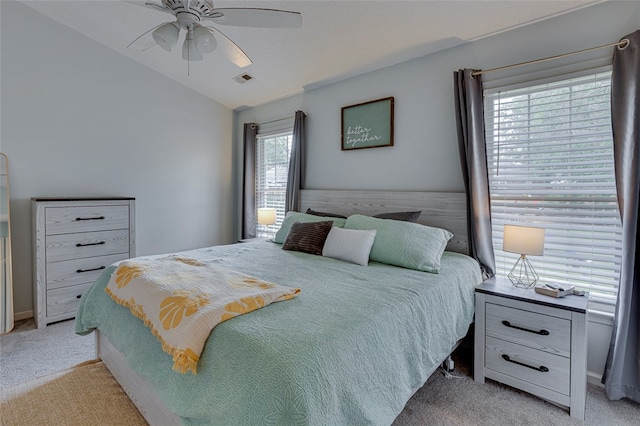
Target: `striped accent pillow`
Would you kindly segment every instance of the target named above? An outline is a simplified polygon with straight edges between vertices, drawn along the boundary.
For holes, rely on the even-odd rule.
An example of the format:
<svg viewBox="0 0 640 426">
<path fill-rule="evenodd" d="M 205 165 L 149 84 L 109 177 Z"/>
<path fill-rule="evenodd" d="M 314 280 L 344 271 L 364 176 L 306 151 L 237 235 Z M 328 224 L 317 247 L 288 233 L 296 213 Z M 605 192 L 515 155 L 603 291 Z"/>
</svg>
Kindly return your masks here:
<svg viewBox="0 0 640 426">
<path fill-rule="evenodd" d="M 318 222 L 294 222 L 283 244 L 282 248 L 285 250 L 299 251 L 316 255 L 322 255 L 322 253 L 325 241 L 333 225 L 333 221 L 322 221 Z"/>
</svg>

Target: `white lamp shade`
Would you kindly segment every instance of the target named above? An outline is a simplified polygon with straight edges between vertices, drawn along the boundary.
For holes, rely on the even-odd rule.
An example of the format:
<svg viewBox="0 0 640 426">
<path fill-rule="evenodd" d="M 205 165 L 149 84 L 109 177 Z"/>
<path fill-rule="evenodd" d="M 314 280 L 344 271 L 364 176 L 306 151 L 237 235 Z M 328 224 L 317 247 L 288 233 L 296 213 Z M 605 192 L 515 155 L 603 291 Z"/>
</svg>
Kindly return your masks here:
<svg viewBox="0 0 640 426">
<path fill-rule="evenodd" d="M 214 51 L 217 45 L 217 43 L 211 31 L 208 29 L 199 25 L 196 25 L 193 30 L 193 37 L 196 47 L 201 53 L 205 54 L 210 53 Z"/>
<path fill-rule="evenodd" d="M 172 48 L 176 46 L 179 36 L 179 28 L 172 23 L 165 23 L 157 28 L 152 32 L 152 36 L 155 42 L 166 51 L 171 51 Z"/>
<path fill-rule="evenodd" d="M 542 255 L 544 251 L 544 240 L 545 232 L 544 228 L 522 226 L 510 225 L 504 225 L 503 248 L 504 251 L 525 255 Z"/>
<path fill-rule="evenodd" d="M 263 225 L 272 225 L 276 223 L 276 208 L 258 208 L 257 215 L 258 220 L 258 224 Z"/>
<path fill-rule="evenodd" d="M 192 37 L 187 36 L 184 41 L 182 53 L 182 59 L 190 61 L 199 61 L 203 60 L 203 54 L 197 49 L 194 41 Z"/>
</svg>

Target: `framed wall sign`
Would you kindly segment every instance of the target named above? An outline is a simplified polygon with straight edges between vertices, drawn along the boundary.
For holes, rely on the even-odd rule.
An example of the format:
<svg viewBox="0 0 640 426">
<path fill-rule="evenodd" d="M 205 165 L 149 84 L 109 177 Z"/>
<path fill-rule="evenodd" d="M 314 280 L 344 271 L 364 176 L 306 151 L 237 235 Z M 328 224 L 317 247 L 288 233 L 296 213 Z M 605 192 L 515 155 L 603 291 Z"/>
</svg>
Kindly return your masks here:
<svg viewBox="0 0 640 426">
<path fill-rule="evenodd" d="M 341 150 L 349 150 L 389 146 L 393 146 L 394 122 L 394 97 L 389 97 L 376 100 L 348 106 L 342 107 L 341 128 L 342 133 L 341 142 Z"/>
</svg>

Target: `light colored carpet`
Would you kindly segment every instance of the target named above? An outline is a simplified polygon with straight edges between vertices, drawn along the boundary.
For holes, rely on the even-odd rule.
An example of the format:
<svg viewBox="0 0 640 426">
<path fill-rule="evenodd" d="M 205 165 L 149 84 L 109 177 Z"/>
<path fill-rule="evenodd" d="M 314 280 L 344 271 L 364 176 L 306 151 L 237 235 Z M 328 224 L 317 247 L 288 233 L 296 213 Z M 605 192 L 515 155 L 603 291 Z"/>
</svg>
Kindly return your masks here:
<svg viewBox="0 0 640 426">
<path fill-rule="evenodd" d="M 147 424 L 123 390 L 101 361 L 90 361 L 67 370 L 52 374 L 9 388 L 5 388 L 0 391 L 0 400 L 2 407 L 0 414 L 0 424 L 7 426 L 36 425 L 68 425 L 141 426 Z"/>
<path fill-rule="evenodd" d="M 14 332 L 0 337 L 2 381 L 2 424 L 30 425 L 77 424 L 89 425 L 100 424 L 100 416 L 93 417 L 93 411 L 100 410 L 110 413 L 105 424 L 146 424 L 135 408 L 101 362 L 68 370 L 68 367 L 92 359 L 94 355 L 94 335 L 82 337 L 74 335 L 74 321 L 67 321 L 36 330 L 27 323 Z M 416 393 L 392 426 L 457 425 L 595 425 L 631 426 L 640 424 L 640 405 L 630 400 L 609 401 L 601 387 L 588 384 L 586 416 L 584 423 L 571 418 L 565 410 L 535 397 L 489 380 L 483 385 L 473 381 L 471 375 L 472 350 L 464 345 L 455 354 L 456 367 L 454 374 L 460 378 L 448 379 L 439 371 L 432 375 L 425 386 Z M 20 410 L 23 405 L 32 408 L 34 412 L 46 413 L 60 406 L 55 415 L 69 414 L 69 424 L 61 417 L 55 422 L 46 417 L 47 421 L 9 423 L 9 420 L 19 418 L 20 413 L 12 408 L 5 414 L 5 395 L 26 394 L 25 389 L 34 390 L 15 404 Z M 68 376 L 74 384 L 64 389 L 52 386 Z M 17 386 L 11 386 L 60 369 L 65 371 Z M 138 423 L 113 423 L 121 419 L 135 418 Z M 80 409 L 88 406 L 87 417 L 77 417 Z M 100 394 L 93 402 L 83 397 L 92 393 Z"/>
<path fill-rule="evenodd" d="M 0 388 L 24 382 L 52 373 L 67 369 L 81 362 L 95 359 L 94 335 L 81 336 L 75 335 L 75 319 L 52 324 L 40 329 L 36 329 L 33 319 L 18 321 L 13 331 L 0 337 Z"/>
</svg>

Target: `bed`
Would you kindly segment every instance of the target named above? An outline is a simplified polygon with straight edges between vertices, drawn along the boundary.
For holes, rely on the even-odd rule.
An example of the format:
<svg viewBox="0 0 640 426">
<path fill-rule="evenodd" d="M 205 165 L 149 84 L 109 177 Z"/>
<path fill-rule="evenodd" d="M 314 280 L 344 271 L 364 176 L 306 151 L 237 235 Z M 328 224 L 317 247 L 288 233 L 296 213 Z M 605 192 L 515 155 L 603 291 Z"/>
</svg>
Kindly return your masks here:
<svg viewBox="0 0 640 426">
<path fill-rule="evenodd" d="M 218 324 L 209 337 L 198 365 L 198 375 L 172 372 L 172 358 L 162 351 L 160 343 L 128 309 L 113 302 L 104 291 L 114 266 L 110 266 L 83 297 L 76 321 L 76 332 L 83 334 L 95 331 L 97 353 L 151 425 L 186 424 L 351 424 L 391 424 L 414 392 L 419 389 L 465 335 L 473 319 L 474 289 L 482 280 L 477 262 L 462 253 L 466 250 L 464 194 L 369 191 L 310 191 L 302 193 L 302 212 L 308 208 L 345 215 L 414 210 L 423 211 L 418 222 L 448 229 L 454 233 L 441 259 L 440 271 L 436 274 L 374 262 L 365 267 L 340 260 L 282 249 L 282 245 L 262 240 L 181 252 L 180 256 L 213 263 L 282 285 L 300 288 L 300 294 L 294 299 L 276 303 Z"/>
</svg>

